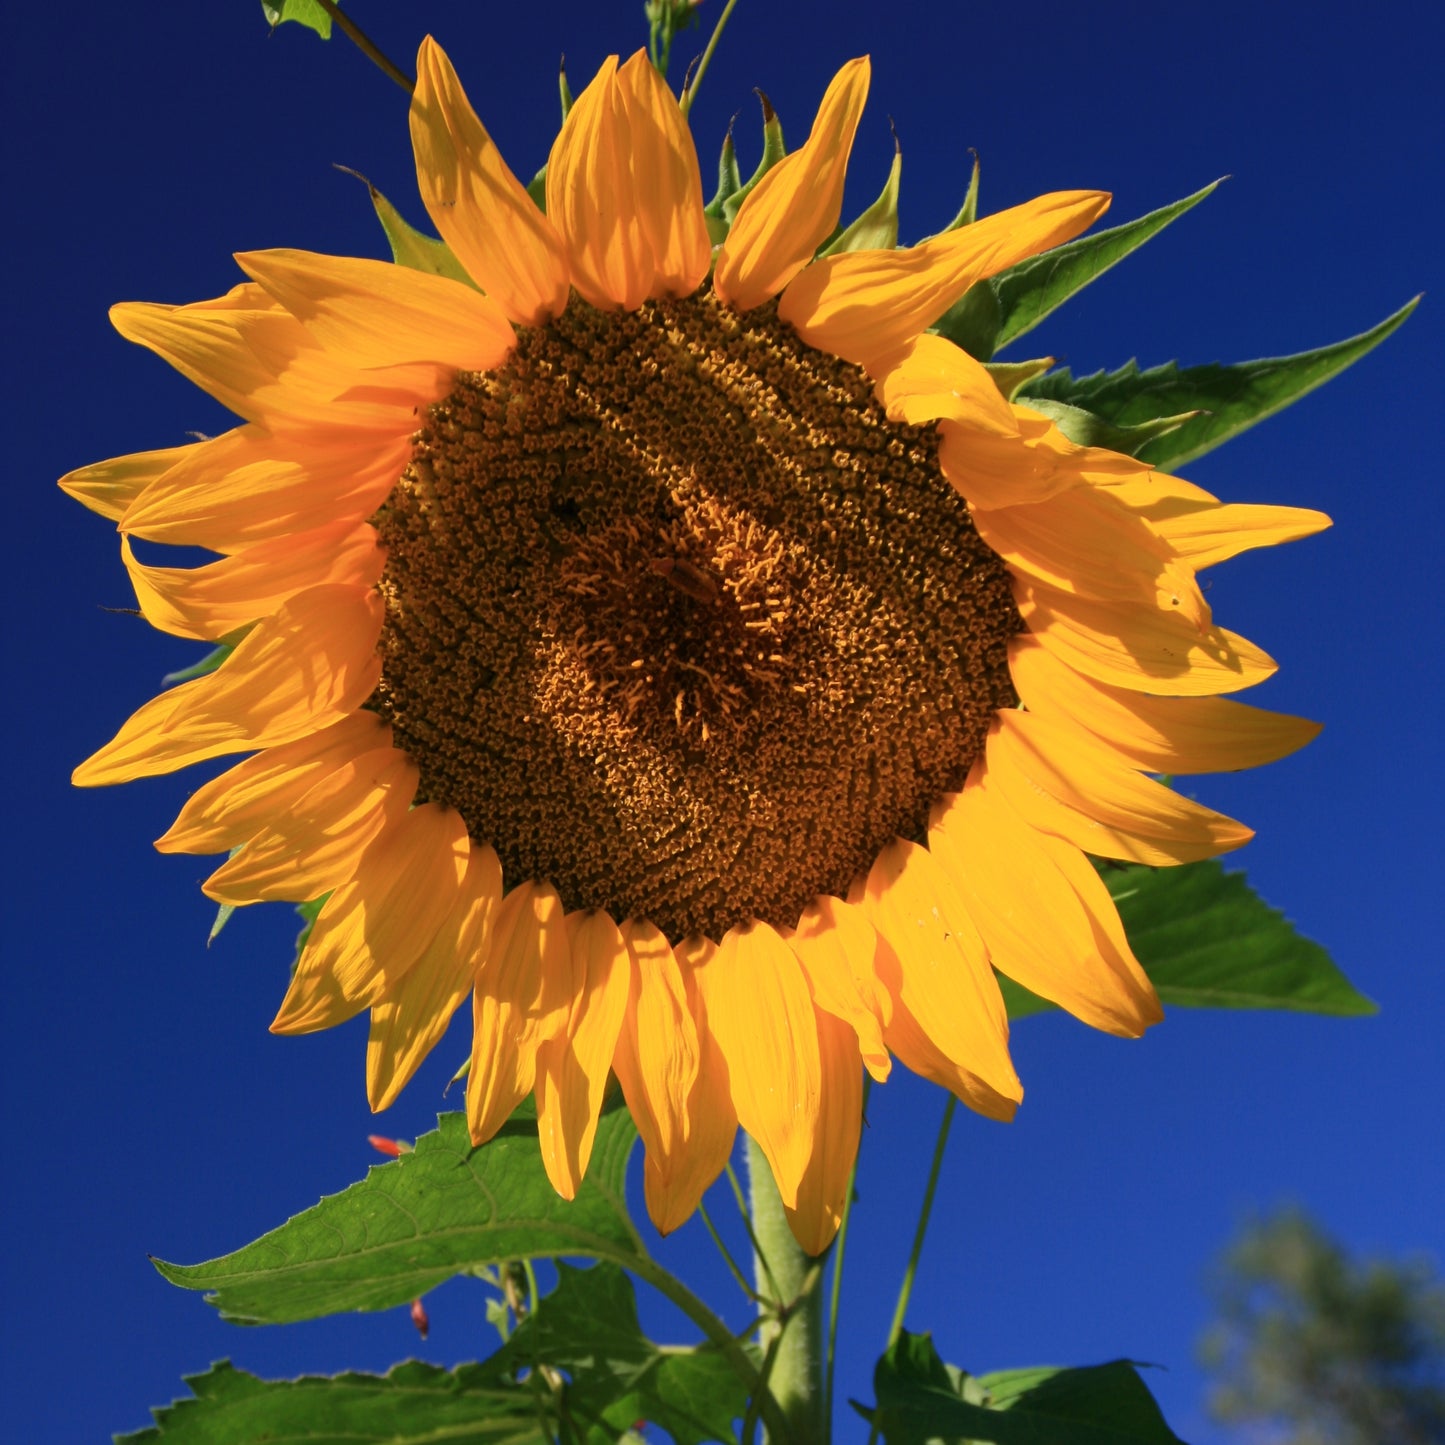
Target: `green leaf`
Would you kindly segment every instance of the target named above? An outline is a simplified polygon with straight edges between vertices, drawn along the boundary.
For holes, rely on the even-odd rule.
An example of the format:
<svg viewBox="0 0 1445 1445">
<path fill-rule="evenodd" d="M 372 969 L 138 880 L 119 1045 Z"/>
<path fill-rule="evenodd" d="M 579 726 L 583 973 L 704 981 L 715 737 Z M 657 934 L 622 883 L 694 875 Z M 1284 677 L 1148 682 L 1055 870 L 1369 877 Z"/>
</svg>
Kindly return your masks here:
<svg viewBox="0 0 1445 1445">
<path fill-rule="evenodd" d="M 1132 426 L 1117 426 L 1086 410 L 1063 402 L 1029 396 L 1022 400 L 1032 409 L 1053 420 L 1067 439 L 1079 445 L 1102 447 L 1134 457 L 1152 440 L 1178 429 L 1200 413 L 1188 412 L 1176 416 L 1162 417 Z"/>
<path fill-rule="evenodd" d="M 1217 180 L 1193 194 L 1125 224 L 1081 238 L 1021 262 L 991 278 L 989 283 L 999 298 L 1002 320 L 994 349 L 999 349 L 1031 330 L 1057 308 L 1212 193 L 1222 183 Z"/>
<path fill-rule="evenodd" d="M 1217 181 L 1190 196 L 1126 224 L 1073 241 L 1023 261 L 974 286 L 930 328 L 984 360 L 1038 325 L 1046 316 L 1211 193 L 1221 183 Z M 980 320 L 987 308 L 976 292 L 990 292 L 997 313 L 990 332 L 980 330 Z"/>
<path fill-rule="evenodd" d="M 315 32 L 324 40 L 330 40 L 333 19 L 319 0 L 262 0 L 262 7 L 266 20 L 273 30 L 281 24 L 289 21 L 298 23 Z"/>
<path fill-rule="evenodd" d="M 1086 408 L 1118 426 L 1129 426 L 1195 409 L 1201 413 L 1170 434 L 1148 443 L 1139 453 L 1140 459 L 1162 469 L 1177 469 L 1279 411 L 1336 376 L 1379 344 L 1407 319 L 1421 300 L 1417 296 L 1370 330 L 1338 343 L 1284 357 L 1262 359 L 1233 365 L 1211 364 L 1181 369 L 1173 362 L 1141 372 L 1134 360 L 1112 373 L 1099 372 L 1075 379 L 1067 367 L 1025 385 L 1017 400 L 1032 407 L 1038 397 Z"/>
<path fill-rule="evenodd" d="M 1288 920 L 1251 890 L 1242 872 L 1226 872 L 1217 861 L 1208 860 L 1174 868 L 1108 867 L 1103 874 L 1117 905 L 1132 947 L 1166 1006 L 1203 1008 L 1270 1009 L 1340 1016 L 1369 1015 L 1378 1007 L 1355 989 L 1322 947 L 1298 934 Z M 1010 1017 L 1022 1017 L 1054 1007 L 1010 981 L 1001 981 Z"/>
<path fill-rule="evenodd" d="M 878 1404 L 872 1416 L 888 1445 L 925 1445 L 932 1441 L 988 1442 L 992 1445 L 1180 1445 L 1133 1366 L 1125 1361 L 1077 1369 L 1041 1368 L 1001 1372 L 973 1379 L 941 1362 L 928 1336 L 904 1333 L 876 1365 L 874 1381 Z"/>
<path fill-rule="evenodd" d="M 263 1441 L 303 1442 L 307 1445 L 426 1445 L 443 1440 L 452 1445 L 509 1445 L 548 1440 L 539 1426 L 535 1392 L 529 1385 L 496 1381 L 482 1366 L 465 1365 L 452 1372 L 414 1360 L 397 1365 L 384 1376 L 355 1373 L 275 1381 L 261 1380 L 223 1361 L 204 1374 L 185 1378 L 194 1396 L 153 1411 L 156 1423 L 152 1427 L 117 1438 L 116 1445 L 251 1445 Z"/>
<path fill-rule="evenodd" d="M 154 1260 L 161 1275 L 181 1287 L 212 1291 L 208 1298 L 227 1319 L 242 1323 L 283 1323 L 347 1311 L 379 1310 L 414 1299 L 456 1274 L 500 1261 L 561 1255 L 606 1258 L 625 1264 L 648 1257 L 626 1211 L 624 1173 L 637 1132 L 621 1103 L 603 1113 L 588 1174 L 574 1201 L 562 1201 L 548 1181 L 540 1158 L 535 1121 L 518 1112 L 488 1144 L 473 1150 L 462 1114 L 440 1115 L 438 1130 L 417 1140 L 414 1152 L 370 1170 L 365 1178 L 232 1254 L 189 1267 Z"/>
<path fill-rule="evenodd" d="M 506 1344 L 487 1363 L 487 1368 L 519 1371 L 541 1364 L 565 1371 L 569 1379 L 563 1394 L 563 1407 L 577 1420 L 607 1427 L 603 1437 L 610 1442 L 641 1418 L 668 1432 L 679 1445 L 695 1445 L 734 1437 L 733 1422 L 746 1414 L 748 1393 L 720 1353 L 706 1345 L 688 1349 L 656 1346 L 640 1329 L 632 1282 L 618 1265 L 603 1261 L 586 1270 L 560 1263 L 557 1289 L 543 1299 L 535 1313 L 523 1319 Z"/>
</svg>

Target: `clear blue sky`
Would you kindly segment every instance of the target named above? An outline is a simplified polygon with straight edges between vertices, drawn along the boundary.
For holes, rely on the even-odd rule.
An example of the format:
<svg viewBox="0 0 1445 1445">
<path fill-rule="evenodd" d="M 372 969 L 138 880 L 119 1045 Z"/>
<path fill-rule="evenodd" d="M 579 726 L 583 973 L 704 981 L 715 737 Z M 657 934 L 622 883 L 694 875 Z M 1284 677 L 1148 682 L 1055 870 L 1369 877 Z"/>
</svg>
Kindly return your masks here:
<svg viewBox="0 0 1445 1445">
<path fill-rule="evenodd" d="M 1221 568 L 1210 596 L 1220 618 L 1279 657 L 1282 672 L 1254 700 L 1324 719 L 1327 731 L 1304 755 L 1254 775 L 1204 781 L 1199 795 L 1259 828 L 1239 862 L 1383 1007 L 1370 1021 L 1179 1012 L 1137 1045 L 1097 1036 L 1059 1016 L 1017 1025 L 1014 1051 L 1029 1097 L 1011 1128 L 960 1115 L 910 1326 L 934 1331 L 944 1357 L 970 1369 L 1132 1357 L 1166 1366 L 1150 1380 L 1183 1438 L 1211 1445 L 1193 1358 L 1204 1265 L 1248 1206 L 1294 1197 L 1360 1250 L 1442 1249 L 1440 861 L 1440 295 L 1441 12 L 1437 4 L 981 5 L 743 0 L 694 113 L 706 170 L 734 110 L 746 165 L 756 156 L 754 84 L 766 89 L 796 139 L 836 65 L 870 50 L 873 97 L 855 149 L 853 200 L 872 200 L 891 156 L 890 114 L 904 146 L 904 238 L 936 230 L 957 207 L 972 145 L 982 155 L 985 210 L 1063 186 L 1111 188 L 1120 221 L 1232 174 L 1226 187 L 1023 343 L 1086 370 L 1124 362 L 1235 360 L 1302 349 L 1366 329 L 1422 288 L 1436 290 L 1404 330 L 1342 379 L 1190 472 L 1225 497 L 1326 508 L 1337 522 L 1326 536 Z M 232 285 L 231 251 L 272 245 L 383 255 L 362 188 L 330 163 L 357 167 L 417 220 L 403 96 L 339 38 L 327 47 L 294 26 L 268 37 L 256 0 L 214 0 L 202 6 L 17 7 L 7 23 L 6 148 L 11 523 L 6 642 L 9 851 L 6 897 L 6 1433 L 16 1441 L 81 1441 L 141 1426 L 189 1372 L 225 1355 L 263 1376 L 387 1366 L 419 1349 L 403 1310 L 280 1329 L 238 1330 L 152 1273 L 146 1253 L 190 1263 L 234 1248 L 365 1171 L 368 1131 L 412 1136 L 428 1128 L 465 1039 L 455 1032 L 389 1115 L 373 1121 L 363 1095 L 364 1024 L 297 1041 L 268 1035 L 296 927 L 286 907 L 252 909 L 206 950 L 211 908 L 197 888 L 209 865 L 150 850 L 201 773 L 95 792 L 71 791 L 68 771 L 196 650 L 114 610 L 131 604 L 112 530 L 58 493 L 52 479 L 78 464 L 223 428 L 219 408 L 107 326 L 113 300 L 194 300 Z M 449 48 L 480 111 L 519 173 L 541 163 L 555 126 L 557 55 L 582 82 L 605 54 L 641 43 L 641 3 L 511 5 L 354 0 L 354 13 L 405 64 L 428 28 Z M 840 1374 L 844 1393 L 864 1397 L 906 1250 L 942 1096 L 904 1077 L 873 1094 Z M 489 1348 L 478 1290 L 457 1283 L 435 1295 L 426 1358 L 449 1364 Z M 697 1225 L 664 1250 L 674 1263 L 692 1252 L 712 1293 L 728 1289 Z"/>
</svg>

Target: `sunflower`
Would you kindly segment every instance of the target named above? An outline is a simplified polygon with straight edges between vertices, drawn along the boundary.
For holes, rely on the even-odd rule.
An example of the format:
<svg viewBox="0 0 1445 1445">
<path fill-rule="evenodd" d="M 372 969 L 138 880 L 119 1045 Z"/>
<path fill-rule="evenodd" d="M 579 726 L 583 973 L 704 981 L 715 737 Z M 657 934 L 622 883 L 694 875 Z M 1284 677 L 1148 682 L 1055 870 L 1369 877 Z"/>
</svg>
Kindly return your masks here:
<svg viewBox="0 0 1445 1445">
<path fill-rule="evenodd" d="M 678 103 L 643 53 L 607 61 L 567 114 L 546 166 L 544 208 L 507 168 L 438 45 L 422 43 L 410 123 L 422 200 L 456 262 L 455 275 L 284 249 L 238 255 L 246 281 L 210 302 L 118 305 L 112 320 L 242 418 L 226 435 L 85 467 L 61 486 L 117 524 L 142 615 L 166 633 L 234 645 L 219 669 L 162 692 L 75 772 L 83 786 L 137 779 L 234 752 L 251 755 L 196 791 L 158 848 L 231 855 L 203 885 L 222 904 L 323 900 L 272 1029 L 305 1034 L 371 1011 L 366 1077 L 372 1108 L 388 1107 L 470 994 L 475 1029 L 465 1108 L 478 1145 L 535 1092 L 542 1156 L 556 1190 L 571 1198 L 584 1175 L 609 1075 L 615 1073 L 645 1145 L 646 1204 L 660 1230 L 679 1226 L 726 1163 L 739 1125 L 760 1143 L 800 1243 L 816 1253 L 833 1237 L 859 1140 L 863 1070 L 882 1081 L 894 1057 L 989 1117 L 1009 1119 L 1021 1098 L 995 968 L 1101 1030 L 1135 1037 L 1162 1015 L 1090 855 L 1164 867 L 1235 849 L 1251 832 L 1147 776 L 1255 766 L 1302 746 L 1317 727 L 1224 699 L 1275 670 L 1265 653 L 1214 623 L 1194 574 L 1222 558 L 1327 526 L 1318 512 L 1232 505 L 1124 455 L 1070 443 L 1047 418 L 1007 400 L 978 361 L 927 329 L 973 282 L 1081 233 L 1109 204 L 1097 191 L 1056 192 L 903 249 L 830 250 L 870 66 L 853 60 L 830 83 L 807 141 L 752 184 L 719 246 L 709 234 L 694 143 Z M 186 570 L 142 562 L 132 540 L 208 548 L 218 559 Z"/>
</svg>

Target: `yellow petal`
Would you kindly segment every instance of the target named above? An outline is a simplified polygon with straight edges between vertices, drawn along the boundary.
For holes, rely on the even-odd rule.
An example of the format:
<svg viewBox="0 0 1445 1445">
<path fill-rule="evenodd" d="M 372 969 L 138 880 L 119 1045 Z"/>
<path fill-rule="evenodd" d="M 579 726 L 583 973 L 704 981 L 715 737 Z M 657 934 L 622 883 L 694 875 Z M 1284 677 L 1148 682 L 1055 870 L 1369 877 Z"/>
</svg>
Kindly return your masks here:
<svg viewBox="0 0 1445 1445">
<path fill-rule="evenodd" d="M 784 1208 L 793 1233 L 805 1252 L 819 1256 L 837 1233 L 842 1217 L 861 1134 L 862 1114 L 862 1077 L 857 1036 L 845 1022 L 821 1009 L 816 1014 L 822 1073 L 822 1107 L 816 1129 L 813 1151 L 799 1185 L 796 1207 Z"/>
<path fill-rule="evenodd" d="M 247 635 L 216 672 L 179 685 L 138 709 L 110 742 L 77 768 L 71 778 L 78 786 L 94 786 L 164 773 L 213 756 L 290 743 L 332 724 L 361 706 L 376 686 L 381 671 L 376 646 L 383 617 L 382 599 L 374 592 L 328 584 L 297 595 Z"/>
<path fill-rule="evenodd" d="M 630 162 L 626 147 L 629 122 L 617 75 L 617 56 L 608 57 L 594 79 L 576 99 L 553 146 L 546 170 L 547 214 L 564 238 L 572 284 L 587 302 L 599 308 L 634 310 L 651 294 L 654 278 L 653 253 L 641 215 L 633 203 Z"/>
<path fill-rule="evenodd" d="M 1109 207 L 1109 195 L 1092 191 L 1069 191 L 1049 194 L 931 238 L 911 248 L 843 253 L 813 262 L 789 284 L 779 303 L 779 318 L 793 326 L 807 344 L 869 368 L 916 337 L 939 318 L 972 284 L 1081 233 Z"/>
<path fill-rule="evenodd" d="M 261 901 L 311 901 L 350 879 L 373 838 L 404 816 L 418 786 L 418 771 L 403 752 L 385 747 L 345 761 L 317 781 L 292 807 L 250 838 L 242 849 L 204 882 L 203 891 L 214 901 L 239 906 Z"/>
<path fill-rule="evenodd" d="M 466 370 L 484 371 L 500 365 L 515 344 L 512 327 L 495 301 L 449 278 L 371 259 L 329 256 L 299 250 L 279 249 L 236 254 L 237 263 L 301 322 L 310 336 L 357 368 L 387 367 L 422 362 Z"/>
<path fill-rule="evenodd" d="M 1197 627 L 1206 627 L 1212 618 L 1190 567 L 1177 559 L 1173 550 L 1146 522 L 1110 496 L 1106 489 L 1082 484 L 1036 504 L 974 510 L 974 523 L 981 539 L 1017 573 L 1066 593 L 1098 600 L 1141 600 L 1162 610 L 1177 611 Z"/>
<path fill-rule="evenodd" d="M 145 488 L 162 475 L 201 443 L 192 444 L 137 453 L 96 463 L 71 471 L 58 481 L 60 488 L 83 505 L 105 517 L 118 521 Z"/>
<path fill-rule="evenodd" d="M 1202 570 L 1253 548 L 1277 545 L 1318 533 L 1333 524 L 1325 513 L 1308 509 L 1268 505 L 1220 504 L 1180 513 L 1155 523 L 1155 529 L 1195 571 Z"/>
<path fill-rule="evenodd" d="M 978 927 L 994 966 L 1037 994 L 1061 1006 L 1092 1027 L 1134 1038 L 1163 1016 L 1151 984 L 1129 949 L 1118 949 L 1096 923 L 1096 912 L 1101 906 L 1113 912 L 1113 905 L 1092 867 L 1085 865 L 1098 887 L 1083 897 L 1054 858 L 1059 849 L 1072 846 L 1029 827 L 1002 797 L 982 767 L 976 766 L 961 793 L 934 809 L 928 846 L 953 881 Z"/>
<path fill-rule="evenodd" d="M 542 1044 L 537 1054 L 536 1097 L 539 1136 L 544 1166 L 556 1192 L 566 1199 L 574 1198 L 587 1169 L 631 985 L 631 962 L 619 930 L 605 911 L 571 913 L 564 921 L 572 966 L 572 1001 L 566 1028 Z"/>
<path fill-rule="evenodd" d="M 509 892 L 498 911 L 489 953 L 478 969 L 473 996 L 473 1049 L 465 1099 L 472 1142 L 479 1145 L 493 1136 L 535 1085 L 538 1047 L 558 1029 L 565 1026 L 572 985 L 572 966 L 561 901 L 552 886 L 528 881 Z"/>
<path fill-rule="evenodd" d="M 885 1082 L 892 1068 L 883 1036 L 883 1020 L 888 1016 L 879 1009 L 878 996 L 881 992 L 871 971 L 877 943 L 873 928 L 859 912 L 837 898 L 822 894 L 803 912 L 797 930 L 779 930 L 804 968 L 816 1006 L 848 1024 L 854 1031 L 863 1060 L 874 1079 Z"/>
<path fill-rule="evenodd" d="M 697 976 L 716 954 L 717 946 L 705 938 L 691 937 L 680 942 L 673 951 L 682 971 L 688 1005 L 696 1025 L 699 1047 L 698 1075 L 687 1098 L 684 1136 L 668 1155 L 648 1154 L 644 1171 L 644 1190 L 649 1216 L 661 1234 L 670 1233 L 692 1216 L 705 1192 L 727 1166 L 736 1137 L 738 1122 L 731 1095 L 727 1061 L 709 1027 L 706 1006 Z"/>
<path fill-rule="evenodd" d="M 812 1151 L 821 1103 L 821 1070 L 815 1013 L 805 977 L 794 953 L 768 924 L 758 922 L 729 930 L 713 958 L 695 972 L 706 1009 L 707 1026 L 727 1063 L 731 1095 L 740 1125 L 757 1141 L 769 1161 L 784 1205 L 793 1206 Z"/>
<path fill-rule="evenodd" d="M 628 921 L 622 930 L 632 964 L 631 987 L 613 1065 L 630 1111 L 648 1154 L 666 1159 L 686 1138 L 688 1100 L 697 1079 L 700 1055 L 698 1035 L 681 969 L 665 936 L 647 922 Z"/>
<path fill-rule="evenodd" d="M 159 851 L 202 854 L 228 851 L 246 842 L 274 820 L 283 817 L 313 785 L 350 760 L 391 744 L 391 731 L 376 714 L 359 710 L 324 729 L 290 744 L 266 749 L 228 770 L 193 793 L 168 832 L 154 844 Z"/>
<path fill-rule="evenodd" d="M 486 845 L 472 845 L 455 905 L 419 958 L 394 986 L 372 1006 L 367 1053 L 367 1095 L 374 1113 L 390 1105 L 446 1031 L 454 1013 L 472 989 L 477 959 L 488 951 L 493 922 L 502 896 L 502 873 L 496 853 Z"/>
<path fill-rule="evenodd" d="M 893 995 L 894 1013 L 885 1035 L 889 1047 L 909 1068 L 949 1089 L 973 1109 L 992 1117 L 1010 1119 L 1023 1092 L 1008 1054 L 1008 1019 L 981 939 L 966 907 L 934 858 L 919 846 L 898 838 L 882 851 L 869 874 L 858 899 L 877 930 L 880 944 L 877 965 L 880 979 Z"/>
<path fill-rule="evenodd" d="M 1253 836 L 1252 830 L 1145 777 L 1114 758 L 1073 725 L 1013 710 L 999 714 L 986 746 L 989 773 L 1012 806 L 1034 826 L 1062 837 L 1090 854 L 1160 867 L 1213 857 L 1243 845 Z"/>
<path fill-rule="evenodd" d="M 421 43 L 409 119 L 420 192 L 433 224 L 466 270 L 513 323 L 537 327 L 565 309 L 570 282 L 562 245 L 556 231 L 506 164 L 494 142 L 477 117 L 445 52 L 429 35 Z"/>
<path fill-rule="evenodd" d="M 915 339 L 888 360 L 875 389 L 891 420 L 916 426 L 947 419 L 969 429 L 1015 440 L 1021 434 L 1017 419 L 985 367 L 963 350 L 941 336 L 925 333 Z"/>
<path fill-rule="evenodd" d="M 371 588 L 379 581 L 385 558 L 373 527 L 347 520 L 307 532 L 270 540 L 214 563 L 193 569 L 144 566 L 136 560 L 129 537 L 122 535 L 122 555 L 145 620 L 161 631 L 201 640 L 216 640 L 275 611 L 294 594 L 324 583 L 345 583 L 360 588 Z"/>
<path fill-rule="evenodd" d="M 414 415 L 407 430 L 387 439 L 365 436 L 340 445 L 281 442 L 260 427 L 243 426 L 191 449 L 138 496 L 120 519 L 123 532 L 151 541 L 198 546 L 229 554 L 266 541 L 279 541 L 332 524 L 357 523 L 370 516 L 387 497 L 411 455 L 411 433 L 418 423 Z"/>
<path fill-rule="evenodd" d="M 867 96 L 870 74 L 867 56 L 845 63 L 827 88 L 808 139 L 801 149 L 783 158 L 764 175 L 743 203 L 717 256 L 713 285 L 718 296 L 736 311 L 748 311 L 777 295 L 809 262 L 818 247 L 834 229 L 840 216 L 848 157 Z"/>
<path fill-rule="evenodd" d="M 1016 638 L 1010 649 L 1010 671 L 1018 694 L 1031 713 L 1072 722 L 1085 729 L 1121 759 L 1144 771 L 1189 774 L 1225 771 L 1257 766 L 1282 758 L 1307 744 L 1319 733 L 1321 724 L 1215 697 L 1157 697 L 1100 683 L 1066 665 L 1031 637 Z"/>
<path fill-rule="evenodd" d="M 687 121 L 670 89 L 643 51 L 636 52 L 618 71 L 617 84 L 626 120 L 625 151 L 630 163 L 631 199 L 651 251 L 654 276 L 649 295 L 677 297 L 689 295 L 702 283 L 711 262 L 711 245 L 703 212 L 702 184 L 696 150 Z"/>
<path fill-rule="evenodd" d="M 469 844 L 465 826 L 458 813 L 427 802 L 404 815 L 375 840 L 357 864 L 353 879 L 335 890 L 319 912 L 271 1031 L 283 1034 L 308 1033 L 340 1023 L 384 998 L 415 963 L 452 911 L 467 867 Z"/>
<path fill-rule="evenodd" d="M 1078 672 L 1112 686 L 1170 696 L 1210 696 L 1239 690 L 1265 680 L 1277 670 L 1277 663 L 1255 645 L 1225 629 L 1212 625 L 1202 632 L 1180 613 L 1136 604 L 1078 598 L 1040 584 L 1021 581 L 1014 588 L 1016 602 L 1030 633 L 1055 657 Z"/>
</svg>

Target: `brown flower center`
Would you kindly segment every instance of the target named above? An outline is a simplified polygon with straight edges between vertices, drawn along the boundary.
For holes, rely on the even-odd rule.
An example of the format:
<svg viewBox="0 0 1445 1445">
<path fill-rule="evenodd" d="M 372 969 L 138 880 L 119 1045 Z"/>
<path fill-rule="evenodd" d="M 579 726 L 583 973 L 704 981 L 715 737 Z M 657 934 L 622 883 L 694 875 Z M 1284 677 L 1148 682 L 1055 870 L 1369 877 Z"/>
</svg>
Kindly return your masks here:
<svg viewBox="0 0 1445 1445">
<path fill-rule="evenodd" d="M 739 317 L 706 293 L 625 313 L 600 312 L 575 299 L 557 321 L 519 333 L 516 352 L 500 370 L 463 376 L 417 437 L 412 461 L 377 521 L 387 552 L 383 681 L 373 701 L 421 770 L 421 796 L 457 807 L 474 838 L 496 847 L 509 885 L 530 878 L 553 882 L 567 907 L 603 906 L 617 918 L 647 918 L 673 938 L 697 931 L 715 938 L 750 916 L 789 926 L 817 892 L 842 892 L 896 834 L 917 836 L 939 794 L 960 787 L 998 709 L 1014 705 L 1005 647 L 1020 625 L 1003 563 L 978 539 L 965 506 L 940 473 L 933 430 L 889 423 L 861 369 L 809 348 L 766 307 Z"/>
</svg>

